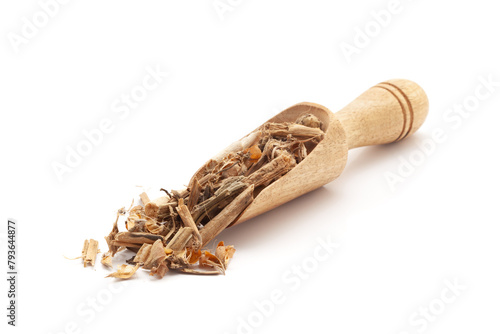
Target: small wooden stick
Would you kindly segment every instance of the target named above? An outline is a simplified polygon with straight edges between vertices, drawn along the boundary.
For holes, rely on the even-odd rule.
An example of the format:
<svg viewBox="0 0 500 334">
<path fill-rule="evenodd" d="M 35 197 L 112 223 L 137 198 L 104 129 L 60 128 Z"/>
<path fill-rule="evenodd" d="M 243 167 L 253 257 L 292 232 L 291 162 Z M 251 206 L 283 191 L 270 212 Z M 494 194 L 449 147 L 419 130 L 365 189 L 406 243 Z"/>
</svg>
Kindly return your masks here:
<svg viewBox="0 0 500 334">
<path fill-rule="evenodd" d="M 98 252 L 98 243 L 95 239 L 91 239 L 89 240 L 85 240 L 84 245 L 82 252 L 83 263 L 85 268 L 86 267 L 88 263 L 89 264 L 94 267 L 96 257 Z"/>
<path fill-rule="evenodd" d="M 153 244 L 156 240 L 161 239 L 164 243 L 164 239 L 162 236 L 158 235 L 154 235 L 149 233 L 139 232 L 119 232 L 115 237 L 114 241 L 117 241 L 121 243 L 124 243 L 139 244 L 139 246 L 145 243 Z"/>
<path fill-rule="evenodd" d="M 266 185 L 270 182 L 280 177 L 292 169 L 296 165 L 296 161 L 289 153 L 285 152 L 270 162 L 265 165 L 255 172 L 248 177 L 248 182 L 255 185 L 257 187 L 261 185 Z"/>
<path fill-rule="evenodd" d="M 142 202 L 144 206 L 150 202 L 150 200 L 148 196 L 145 192 L 144 192 L 139 195 Z"/>
<path fill-rule="evenodd" d="M 116 247 L 123 247 L 138 248 L 138 250 L 141 246 L 141 243 L 122 242 L 120 241 L 112 241 L 111 244 Z"/>
<path fill-rule="evenodd" d="M 219 275 L 220 273 L 220 271 L 216 270 L 198 270 L 191 268 L 180 268 L 179 271 L 183 272 L 183 273 L 199 275 Z"/>
<path fill-rule="evenodd" d="M 243 182 L 244 178 L 240 176 L 241 177 L 235 177 L 229 178 L 223 181 L 221 187 L 216 191 L 214 195 L 205 201 L 196 206 L 192 212 L 192 216 L 196 223 L 200 223 L 203 219 L 213 208 L 218 206 L 225 201 L 235 195 L 242 191 L 248 186 L 247 183 Z"/>
<path fill-rule="evenodd" d="M 171 240 L 166 247 L 167 249 L 171 249 L 174 251 L 180 251 L 184 249 L 187 243 L 188 243 L 192 236 L 193 232 L 192 228 L 188 227 L 181 227 Z"/>
<path fill-rule="evenodd" d="M 192 208 L 197 204 L 200 194 L 201 186 L 196 177 L 193 178 L 193 183 L 190 187 L 190 192 L 187 207 L 190 210 L 194 209 Z"/>
<path fill-rule="evenodd" d="M 203 241 L 203 246 L 204 246 L 220 233 L 234 221 L 253 200 L 253 196 L 254 186 L 250 185 L 240 194 L 228 205 L 215 217 L 202 228 L 200 233 Z"/>
<path fill-rule="evenodd" d="M 268 125 L 268 130 L 271 135 L 275 137 L 282 137 L 286 138 L 289 135 L 291 135 L 298 138 L 319 137 L 321 138 L 324 134 L 322 130 L 318 128 L 314 128 L 299 124 L 289 124 L 289 125 L 278 123 L 272 123 Z"/>
<path fill-rule="evenodd" d="M 179 204 L 177 208 L 176 209 L 178 213 L 186 227 L 188 227 L 192 228 L 194 234 L 198 242 L 197 243 L 194 248 L 198 250 L 200 246 L 201 247 L 202 242 L 202 238 L 194 221 L 190 213 L 188 208 L 184 203 L 183 198 L 179 199 Z"/>
</svg>

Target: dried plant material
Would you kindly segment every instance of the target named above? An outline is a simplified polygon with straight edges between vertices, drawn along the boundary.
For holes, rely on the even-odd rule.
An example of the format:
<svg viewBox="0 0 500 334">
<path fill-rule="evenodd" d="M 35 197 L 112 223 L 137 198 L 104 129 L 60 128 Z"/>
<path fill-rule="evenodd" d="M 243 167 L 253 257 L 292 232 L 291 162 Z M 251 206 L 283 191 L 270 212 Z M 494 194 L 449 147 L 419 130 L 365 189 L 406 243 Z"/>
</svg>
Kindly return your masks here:
<svg viewBox="0 0 500 334">
<path fill-rule="evenodd" d="M 140 246 L 145 243 L 153 244 L 156 240 L 164 240 L 163 236 L 158 235 L 154 235 L 149 233 L 139 232 L 119 232 L 115 237 L 114 242 L 117 244 L 121 243 L 126 244 L 135 244 Z"/>
<path fill-rule="evenodd" d="M 193 231 L 193 233 L 197 241 L 193 243 L 193 248 L 198 249 L 202 244 L 202 238 L 190 213 L 188 208 L 184 203 L 183 199 L 180 199 L 178 203 L 177 211 L 183 222 L 185 226 L 186 227 L 190 227 Z"/>
<path fill-rule="evenodd" d="M 137 263 L 141 264 L 145 263 L 148 258 L 151 251 L 151 249 L 152 245 L 150 244 L 144 243 L 137 253 L 133 260 L 133 263 Z"/>
<path fill-rule="evenodd" d="M 269 123 L 265 126 L 265 130 L 272 136 L 277 137 L 286 138 L 290 135 L 297 138 L 307 138 L 316 137 L 320 138 L 323 137 L 324 133 L 321 129 L 317 128 L 312 128 L 301 124 Z"/>
<path fill-rule="evenodd" d="M 161 262 L 160 265 L 151 269 L 150 275 L 156 275 L 159 279 L 163 278 L 166 273 L 167 273 L 169 269 L 166 264 L 165 262 Z"/>
<path fill-rule="evenodd" d="M 144 264 L 143 268 L 146 269 L 150 269 L 154 267 L 158 267 L 166 258 L 167 256 L 166 254 L 161 240 L 157 240 L 152 246 L 150 250 L 149 255 Z"/>
<path fill-rule="evenodd" d="M 198 249 L 199 250 L 188 250 L 187 255 L 187 260 L 189 264 L 196 264 L 200 258 L 202 254 L 202 251 Z"/>
<path fill-rule="evenodd" d="M 224 268 L 225 269 L 227 269 L 228 264 L 230 260 L 233 256 L 235 252 L 235 248 L 231 245 L 225 246 L 223 241 L 222 241 L 218 243 L 215 253 L 216 258 L 217 257 Z"/>
<path fill-rule="evenodd" d="M 196 177 L 193 177 L 189 187 L 190 191 L 189 198 L 187 206 L 188 210 L 191 211 L 196 203 L 198 202 L 200 194 L 201 189 L 201 185 Z"/>
<path fill-rule="evenodd" d="M 220 272 L 220 273 L 225 274 L 225 267 L 218 257 L 214 255 L 207 251 L 203 252 L 199 260 L 199 264 L 203 267 L 203 266 L 213 268 Z"/>
<path fill-rule="evenodd" d="M 133 276 L 138 269 L 139 267 L 139 263 L 134 266 L 123 264 L 118 267 L 118 268 L 116 272 L 112 273 L 105 277 L 111 277 L 123 279 L 127 279 Z"/>
<path fill-rule="evenodd" d="M 164 225 L 160 225 L 157 221 L 151 218 L 147 217 L 146 218 L 145 225 L 144 225 L 148 232 L 152 233 L 153 234 L 162 235 L 167 233 L 166 229 Z"/>
<path fill-rule="evenodd" d="M 108 245 L 109 251 L 111 254 L 111 256 L 114 256 L 118 250 L 118 247 L 112 244 L 112 242 L 114 239 L 114 238 L 118 232 L 118 227 L 117 225 L 120 214 L 120 211 L 118 211 L 117 216 L 112 229 L 108 236 L 105 237 L 105 239 Z"/>
<path fill-rule="evenodd" d="M 230 203 L 213 219 L 206 225 L 205 225 L 201 231 L 201 238 L 203 241 L 203 246 L 204 246 L 234 221 L 253 200 L 253 192 L 255 186 L 251 185 L 239 195 Z"/>
<path fill-rule="evenodd" d="M 171 205 L 175 205 L 177 201 L 172 201 L 172 198 L 165 196 L 163 196 L 147 203 L 144 208 L 145 214 L 147 216 L 155 219 L 161 217 L 163 217 L 169 213 L 169 208 L 167 208 Z"/>
<path fill-rule="evenodd" d="M 221 160 L 226 156 L 231 153 L 236 152 L 247 149 L 248 148 L 255 144 L 259 140 L 261 136 L 261 132 L 253 132 L 248 135 L 240 140 L 235 142 L 222 151 L 214 157 L 212 159 L 216 161 L 220 161 Z"/>
<path fill-rule="evenodd" d="M 148 196 L 145 192 L 144 192 L 139 195 L 139 196 L 144 206 L 150 202 L 150 200 Z"/>
<path fill-rule="evenodd" d="M 172 249 L 175 253 L 175 251 L 179 251 L 185 248 L 188 242 L 191 238 L 193 233 L 193 229 L 189 227 L 183 227 L 179 229 L 179 230 L 172 239 L 166 246 L 168 249 Z"/>
<path fill-rule="evenodd" d="M 258 187 L 262 185 L 266 186 L 292 169 L 296 164 L 294 157 L 290 153 L 285 151 L 281 153 L 278 157 L 274 159 L 270 162 L 265 165 L 257 171 L 248 177 L 248 182 Z"/>
<path fill-rule="evenodd" d="M 103 254 L 101 260 L 101 264 L 109 268 L 113 268 L 112 263 L 112 257 L 110 253 L 108 252 L 107 252 Z"/>
<path fill-rule="evenodd" d="M 206 218 L 210 219 L 215 216 L 220 207 L 226 205 L 237 195 L 246 188 L 248 187 L 248 184 L 244 182 L 244 177 L 240 176 L 238 177 L 234 177 L 224 180 L 221 184 L 218 190 L 214 192 L 210 198 L 196 206 L 193 210 L 192 214 L 193 218 L 197 224 L 201 224 L 204 219 Z"/>
<path fill-rule="evenodd" d="M 102 261 L 104 265 L 111 265 L 111 259 L 118 251 L 127 248 L 137 254 L 126 261 L 136 267 L 123 265 L 109 277 L 129 278 L 141 266 L 161 279 L 169 269 L 191 274 L 224 274 L 230 260 L 235 252 L 235 247 L 219 242 L 213 253 L 203 248 L 226 228 L 238 221 L 257 194 L 301 163 L 323 138 L 322 123 L 317 117 L 311 114 L 303 114 L 294 122 L 281 123 L 269 122 L 242 139 L 234 143 L 203 165 L 191 178 L 186 189 L 169 191 L 162 188 L 166 195 L 151 201 L 144 191 L 140 196 L 143 205 L 133 206 L 133 202 L 128 211 L 121 209 L 110 233 L 106 238 L 110 251 L 104 255 Z M 118 216 L 128 213 L 125 223 L 126 231 L 118 231 Z"/>
<path fill-rule="evenodd" d="M 130 219 L 130 216 L 129 218 L 125 223 L 125 225 L 128 231 L 131 232 L 146 232 L 147 229 L 146 228 L 145 223 L 148 221 L 145 219 Z"/>
<path fill-rule="evenodd" d="M 175 221 L 173 218 L 172 220 L 169 224 L 167 228 L 169 231 L 164 237 L 164 238 L 166 241 L 170 240 L 170 239 L 177 230 L 177 226 Z"/>
<path fill-rule="evenodd" d="M 98 243 L 95 239 L 84 240 L 84 244 L 82 252 L 82 256 L 84 267 L 88 265 L 94 266 L 96 258 L 98 251 Z"/>
<path fill-rule="evenodd" d="M 317 128 L 321 129 L 322 127 L 322 123 L 315 115 L 309 114 L 305 114 L 301 116 L 296 120 L 297 125 L 298 124 L 313 128 Z"/>
<path fill-rule="evenodd" d="M 166 259 L 167 266 L 171 269 L 180 269 L 188 267 L 190 263 L 189 262 L 187 256 L 187 250 L 186 249 L 179 251 L 175 251 L 169 254 Z"/>
<path fill-rule="evenodd" d="M 178 271 L 189 274 L 202 275 L 218 275 L 222 273 L 218 270 L 202 270 L 191 268 L 182 268 Z"/>
<path fill-rule="evenodd" d="M 144 211 L 142 206 L 134 206 L 129 212 L 129 214 L 125 223 L 126 229 L 132 232 L 139 232 L 143 231 L 145 221 L 144 217 L 145 217 Z"/>
<path fill-rule="evenodd" d="M 244 154 L 248 154 L 249 162 L 251 163 L 253 163 L 258 162 L 262 155 L 262 152 L 258 146 L 259 145 L 254 145 L 249 148 L 243 151 Z"/>
<path fill-rule="evenodd" d="M 137 206 L 131 206 L 131 207 L 128 212 L 130 213 L 128 214 L 143 213 L 143 208 L 144 210 L 143 206 L 139 205 L 135 205 Z"/>
</svg>

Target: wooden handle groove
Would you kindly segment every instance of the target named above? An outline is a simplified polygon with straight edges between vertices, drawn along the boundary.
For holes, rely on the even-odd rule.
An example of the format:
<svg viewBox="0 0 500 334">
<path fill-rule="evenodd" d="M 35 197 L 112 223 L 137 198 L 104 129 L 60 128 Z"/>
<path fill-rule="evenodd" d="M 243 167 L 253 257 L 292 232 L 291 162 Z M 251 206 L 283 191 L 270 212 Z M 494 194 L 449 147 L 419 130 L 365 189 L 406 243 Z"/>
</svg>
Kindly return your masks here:
<svg viewBox="0 0 500 334">
<path fill-rule="evenodd" d="M 345 130 L 349 149 L 364 146 L 390 143 L 401 140 L 414 133 L 423 124 L 428 112 L 428 99 L 422 88 L 412 81 L 400 79 L 394 79 L 379 84 L 369 89 L 342 110 L 336 114 Z"/>
</svg>

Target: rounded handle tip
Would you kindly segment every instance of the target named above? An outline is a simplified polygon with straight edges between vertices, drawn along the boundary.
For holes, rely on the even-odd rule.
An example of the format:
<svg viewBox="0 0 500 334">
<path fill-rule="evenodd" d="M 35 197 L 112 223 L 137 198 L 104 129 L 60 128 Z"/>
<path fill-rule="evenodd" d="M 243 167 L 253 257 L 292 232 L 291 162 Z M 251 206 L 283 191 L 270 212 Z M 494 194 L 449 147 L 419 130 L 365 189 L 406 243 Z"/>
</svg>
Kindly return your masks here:
<svg viewBox="0 0 500 334">
<path fill-rule="evenodd" d="M 378 84 L 369 89 L 336 114 L 343 126 L 346 133 L 347 144 L 350 149 L 363 146 L 385 144 L 401 140 L 414 133 L 423 123 L 428 113 L 429 103 L 424 90 L 418 85 L 410 80 L 400 79 L 393 79 Z"/>
<path fill-rule="evenodd" d="M 419 85 L 412 81 L 404 79 L 393 79 L 378 84 L 375 87 L 387 90 L 396 98 L 401 107 L 401 111 L 403 116 L 403 121 L 400 135 L 393 141 L 398 141 L 407 137 L 417 131 L 424 122 L 428 114 L 429 104 L 427 96 L 424 90 Z"/>
</svg>

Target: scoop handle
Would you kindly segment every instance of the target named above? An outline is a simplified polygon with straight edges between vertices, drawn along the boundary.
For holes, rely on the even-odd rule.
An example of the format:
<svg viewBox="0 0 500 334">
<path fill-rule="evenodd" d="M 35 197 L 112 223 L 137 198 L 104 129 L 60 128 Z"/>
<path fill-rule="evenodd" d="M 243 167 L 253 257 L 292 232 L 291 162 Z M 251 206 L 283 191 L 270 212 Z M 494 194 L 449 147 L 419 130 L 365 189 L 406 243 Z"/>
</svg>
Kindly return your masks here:
<svg viewBox="0 0 500 334">
<path fill-rule="evenodd" d="M 369 89 L 340 111 L 335 114 L 345 130 L 349 149 L 365 146 L 391 143 L 401 140 L 414 133 L 423 123 L 428 113 L 429 104 L 427 96 L 422 88 L 412 81 L 401 79 L 393 79 L 381 83 Z"/>
</svg>

